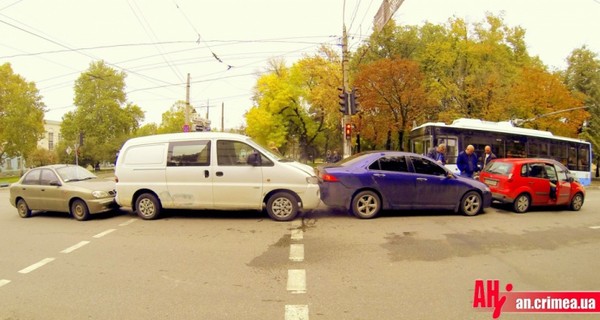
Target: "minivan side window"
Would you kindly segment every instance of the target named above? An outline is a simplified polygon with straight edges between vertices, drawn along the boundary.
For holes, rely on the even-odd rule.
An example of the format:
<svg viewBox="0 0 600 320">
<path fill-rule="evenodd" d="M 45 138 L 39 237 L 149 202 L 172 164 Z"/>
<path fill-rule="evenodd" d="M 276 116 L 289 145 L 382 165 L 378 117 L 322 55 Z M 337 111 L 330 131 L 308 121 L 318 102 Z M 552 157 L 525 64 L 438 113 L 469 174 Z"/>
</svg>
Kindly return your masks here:
<svg viewBox="0 0 600 320">
<path fill-rule="evenodd" d="M 249 166 L 257 164 L 256 157 L 259 156 L 258 165 L 263 166 L 274 165 L 271 161 L 251 146 L 245 143 L 239 141 L 223 140 L 217 140 L 217 164 L 220 166 Z"/>
<path fill-rule="evenodd" d="M 168 153 L 167 166 L 210 166 L 210 140 L 201 140 L 199 141 L 182 141 L 170 143 Z"/>
</svg>

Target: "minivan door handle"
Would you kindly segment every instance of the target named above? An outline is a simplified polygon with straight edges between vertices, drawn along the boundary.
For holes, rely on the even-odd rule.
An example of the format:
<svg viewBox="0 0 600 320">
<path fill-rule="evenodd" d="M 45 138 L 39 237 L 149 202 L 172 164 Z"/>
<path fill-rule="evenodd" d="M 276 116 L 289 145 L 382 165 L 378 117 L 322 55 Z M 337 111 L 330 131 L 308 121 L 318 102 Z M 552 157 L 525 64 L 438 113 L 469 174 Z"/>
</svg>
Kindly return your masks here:
<svg viewBox="0 0 600 320">
<path fill-rule="evenodd" d="M 205 178 L 208 178 L 209 176 L 209 171 L 208 170 L 204 170 L 204 174 Z"/>
<path fill-rule="evenodd" d="M 219 171 L 217 171 L 216 174 L 216 176 L 223 176 L 223 172 Z"/>
</svg>

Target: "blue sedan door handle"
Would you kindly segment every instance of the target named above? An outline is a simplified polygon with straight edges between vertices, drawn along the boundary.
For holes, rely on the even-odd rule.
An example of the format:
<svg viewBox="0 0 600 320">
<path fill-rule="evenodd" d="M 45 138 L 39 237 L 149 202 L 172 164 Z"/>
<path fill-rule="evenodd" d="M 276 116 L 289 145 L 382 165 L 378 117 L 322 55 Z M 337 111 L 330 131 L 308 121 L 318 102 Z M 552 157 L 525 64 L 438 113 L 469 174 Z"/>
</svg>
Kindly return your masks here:
<svg viewBox="0 0 600 320">
<path fill-rule="evenodd" d="M 417 178 L 416 180 L 420 182 L 423 182 L 429 180 L 426 178 Z"/>
<path fill-rule="evenodd" d="M 373 175 L 373 176 L 378 177 L 385 177 L 385 174 L 381 173 L 376 173 L 374 174 Z"/>
</svg>

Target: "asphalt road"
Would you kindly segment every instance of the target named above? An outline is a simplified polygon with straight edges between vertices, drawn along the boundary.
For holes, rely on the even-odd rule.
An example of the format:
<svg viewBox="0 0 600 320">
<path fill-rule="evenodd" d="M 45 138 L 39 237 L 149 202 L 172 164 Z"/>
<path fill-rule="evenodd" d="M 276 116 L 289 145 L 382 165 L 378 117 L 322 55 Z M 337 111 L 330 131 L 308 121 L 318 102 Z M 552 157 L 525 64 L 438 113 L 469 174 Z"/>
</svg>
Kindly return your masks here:
<svg viewBox="0 0 600 320">
<path fill-rule="evenodd" d="M 8 201 L 8 191 L 0 188 L 0 319 L 358 319 L 492 319 L 491 311 L 473 310 L 474 280 L 479 279 L 498 279 L 502 283 L 512 283 L 515 291 L 600 291 L 598 268 L 600 264 L 600 189 L 589 190 L 583 209 L 578 212 L 542 208 L 520 215 L 497 205 L 480 216 L 467 217 L 448 212 L 386 212 L 382 217 L 371 220 L 359 220 L 339 211 L 320 210 L 312 212 L 293 222 L 274 222 L 261 212 L 172 212 L 158 221 L 144 221 L 128 212 L 117 212 L 95 216 L 90 221 L 79 222 L 61 213 L 44 213 L 22 220 Z M 534 315 L 546 319 L 597 319 L 598 314 L 576 315 Z M 531 319 L 532 315 L 504 313 L 501 319 Z"/>
</svg>

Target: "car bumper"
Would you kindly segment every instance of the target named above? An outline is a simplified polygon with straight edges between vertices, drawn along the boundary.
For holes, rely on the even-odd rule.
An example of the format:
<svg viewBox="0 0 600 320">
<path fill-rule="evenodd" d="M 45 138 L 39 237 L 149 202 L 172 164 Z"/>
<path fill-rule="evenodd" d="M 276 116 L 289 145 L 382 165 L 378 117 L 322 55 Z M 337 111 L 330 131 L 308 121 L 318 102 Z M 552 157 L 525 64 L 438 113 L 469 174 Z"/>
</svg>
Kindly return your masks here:
<svg viewBox="0 0 600 320">
<path fill-rule="evenodd" d="M 302 209 L 307 210 L 317 209 L 321 203 L 319 186 L 316 184 L 309 184 L 307 187 L 305 192 L 299 195 L 302 205 Z"/>
<path fill-rule="evenodd" d="M 321 199 L 326 206 L 333 207 L 344 208 L 348 209 L 350 206 L 352 191 L 339 183 L 325 183 L 328 185 L 323 185 L 320 187 L 321 193 Z"/>
<path fill-rule="evenodd" d="M 503 203 L 510 203 L 514 202 L 514 198 L 509 197 L 505 195 L 506 194 L 492 192 L 492 199 Z"/>
<path fill-rule="evenodd" d="M 88 209 L 91 214 L 99 213 L 113 210 L 114 209 L 118 208 L 118 206 L 114 198 L 104 198 L 100 199 L 88 200 L 87 203 Z"/>
</svg>

